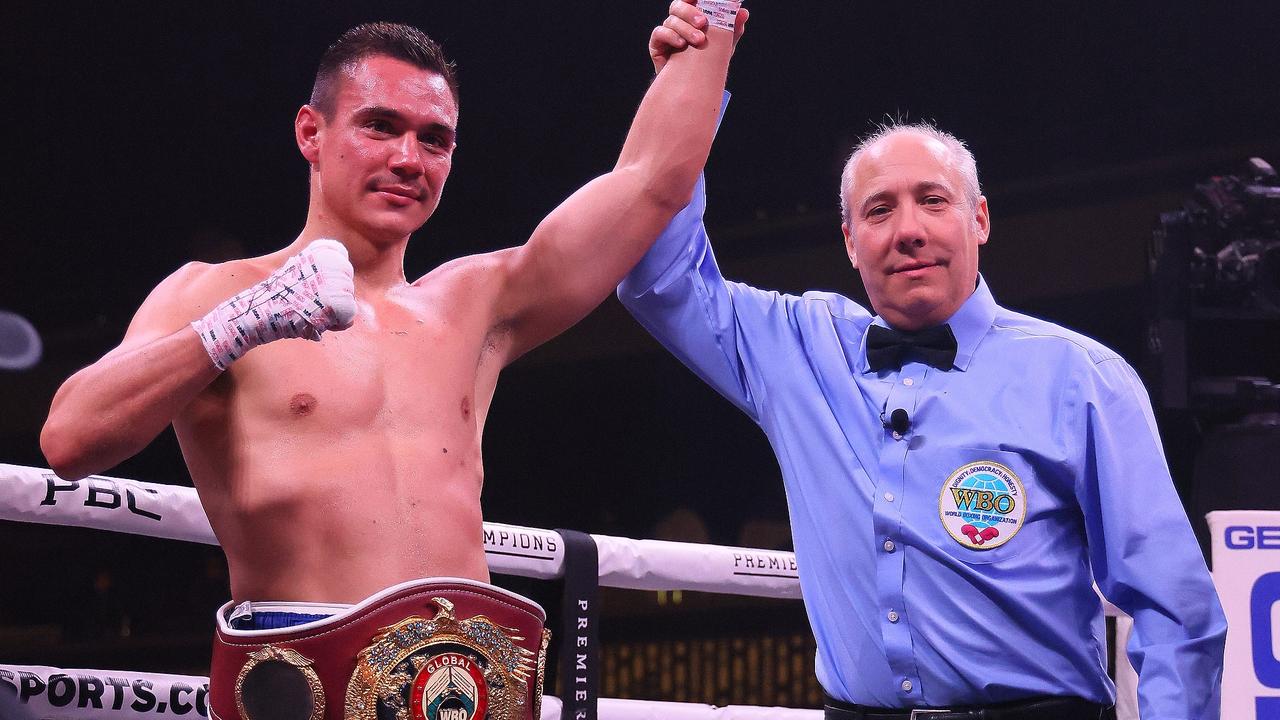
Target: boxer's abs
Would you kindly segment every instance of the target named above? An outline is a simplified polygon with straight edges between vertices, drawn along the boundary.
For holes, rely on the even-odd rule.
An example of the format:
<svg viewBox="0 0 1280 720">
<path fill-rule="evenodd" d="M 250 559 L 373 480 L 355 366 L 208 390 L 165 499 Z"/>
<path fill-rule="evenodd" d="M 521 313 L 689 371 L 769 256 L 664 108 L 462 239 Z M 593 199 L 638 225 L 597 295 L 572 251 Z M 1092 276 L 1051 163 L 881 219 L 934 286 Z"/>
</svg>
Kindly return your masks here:
<svg viewBox="0 0 1280 720">
<path fill-rule="evenodd" d="M 325 602 L 354 602 L 386 586 L 420 577 L 451 576 L 488 580 L 482 545 L 481 480 L 479 465 L 449 463 L 426 455 L 396 450 L 393 442 L 376 449 L 378 438 L 349 437 L 334 448 L 312 448 L 305 445 L 266 457 L 248 457 L 238 464 L 233 477 L 196 477 L 202 501 L 227 556 L 235 600 L 269 599 Z"/>
<path fill-rule="evenodd" d="M 470 365 L 437 345 L 436 354 L 390 353 L 353 335 L 320 344 L 282 343 L 255 349 L 174 425 L 202 502 L 227 556 L 234 600 L 355 602 L 387 586 L 419 577 L 454 576 L 487 581 L 480 502 L 483 479 L 480 438 L 494 379 L 486 381 L 473 356 Z"/>
</svg>

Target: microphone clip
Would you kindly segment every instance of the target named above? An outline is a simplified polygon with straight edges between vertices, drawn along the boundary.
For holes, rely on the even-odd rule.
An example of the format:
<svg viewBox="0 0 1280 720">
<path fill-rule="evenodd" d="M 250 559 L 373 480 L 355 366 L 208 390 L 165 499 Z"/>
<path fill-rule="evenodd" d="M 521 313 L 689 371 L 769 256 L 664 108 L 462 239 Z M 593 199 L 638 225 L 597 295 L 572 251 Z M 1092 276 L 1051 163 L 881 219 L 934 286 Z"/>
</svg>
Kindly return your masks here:
<svg viewBox="0 0 1280 720">
<path fill-rule="evenodd" d="M 911 424 L 911 420 L 907 411 L 903 408 L 897 408 L 890 412 L 887 422 L 882 412 L 881 416 L 882 423 L 885 428 L 890 429 L 897 435 L 905 435 L 910 428 Z"/>
</svg>

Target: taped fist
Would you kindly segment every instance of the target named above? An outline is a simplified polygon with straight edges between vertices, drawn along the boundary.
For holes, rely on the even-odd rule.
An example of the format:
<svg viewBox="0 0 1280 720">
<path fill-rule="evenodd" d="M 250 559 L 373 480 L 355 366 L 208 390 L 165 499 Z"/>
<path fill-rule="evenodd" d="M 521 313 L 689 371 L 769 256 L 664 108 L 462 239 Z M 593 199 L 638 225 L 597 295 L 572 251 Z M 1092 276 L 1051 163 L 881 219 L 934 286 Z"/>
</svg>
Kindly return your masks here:
<svg viewBox="0 0 1280 720">
<path fill-rule="evenodd" d="M 223 370 L 253 347 L 284 338 L 301 338 L 318 341 L 323 331 L 348 329 L 353 323 L 356 311 L 354 293 L 353 270 L 344 246 L 336 240 L 322 239 L 313 242 L 288 260 L 265 280 L 239 293 L 216 307 L 203 318 L 192 323 L 214 365 Z"/>
</svg>

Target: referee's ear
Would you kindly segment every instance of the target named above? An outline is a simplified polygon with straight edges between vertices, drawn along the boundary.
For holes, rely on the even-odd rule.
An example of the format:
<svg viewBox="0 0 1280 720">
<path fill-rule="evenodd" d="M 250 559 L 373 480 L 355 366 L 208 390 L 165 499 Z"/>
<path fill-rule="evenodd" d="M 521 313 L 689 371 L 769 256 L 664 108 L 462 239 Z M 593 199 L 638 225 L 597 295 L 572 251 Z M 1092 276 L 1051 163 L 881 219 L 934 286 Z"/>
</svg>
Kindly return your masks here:
<svg viewBox="0 0 1280 720">
<path fill-rule="evenodd" d="M 974 211 L 973 222 L 978 245 L 983 245 L 987 242 L 990 232 L 990 219 L 987 199 L 983 196 L 979 196 L 977 205 Z"/>
<path fill-rule="evenodd" d="M 848 256 L 853 268 L 858 269 L 857 255 L 854 240 L 848 222 L 842 222 L 841 227 L 847 255 Z"/>
</svg>

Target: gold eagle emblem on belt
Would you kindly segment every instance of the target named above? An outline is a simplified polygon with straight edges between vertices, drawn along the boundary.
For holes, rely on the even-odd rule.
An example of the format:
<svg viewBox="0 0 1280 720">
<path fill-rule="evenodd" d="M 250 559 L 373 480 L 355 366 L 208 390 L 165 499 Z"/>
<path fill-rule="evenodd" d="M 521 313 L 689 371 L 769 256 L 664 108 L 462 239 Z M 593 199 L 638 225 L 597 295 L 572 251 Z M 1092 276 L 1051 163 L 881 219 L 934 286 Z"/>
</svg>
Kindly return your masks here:
<svg viewBox="0 0 1280 720">
<path fill-rule="evenodd" d="M 345 696 L 346 717 L 353 720 L 373 720 L 391 714 L 398 720 L 516 720 L 540 716 L 541 688 L 537 691 L 533 708 L 527 708 L 530 678 L 537 670 L 539 684 L 544 657 L 535 658 L 533 652 L 516 644 L 523 639 L 516 630 L 498 625 L 483 614 L 458 621 L 452 602 L 438 597 L 431 600 L 440 608 L 430 621 L 414 615 L 379 631 L 370 645 L 359 653 Z"/>
</svg>

